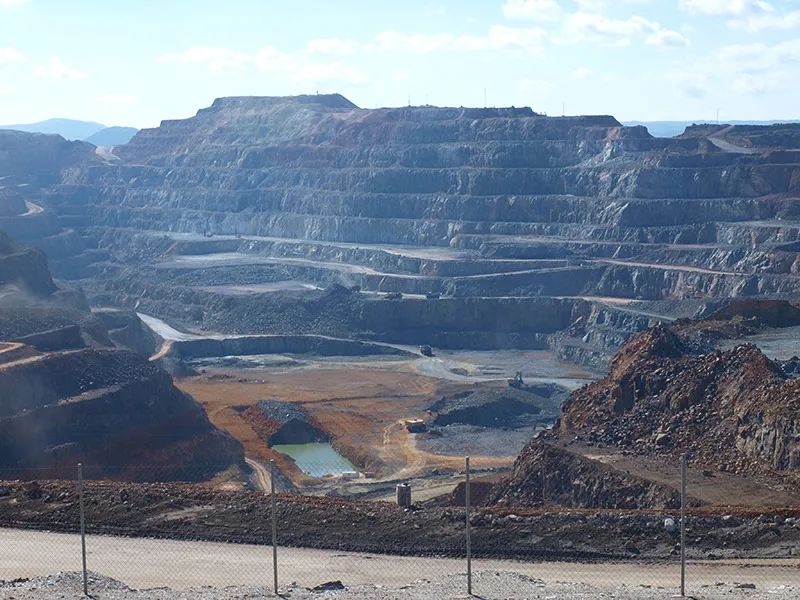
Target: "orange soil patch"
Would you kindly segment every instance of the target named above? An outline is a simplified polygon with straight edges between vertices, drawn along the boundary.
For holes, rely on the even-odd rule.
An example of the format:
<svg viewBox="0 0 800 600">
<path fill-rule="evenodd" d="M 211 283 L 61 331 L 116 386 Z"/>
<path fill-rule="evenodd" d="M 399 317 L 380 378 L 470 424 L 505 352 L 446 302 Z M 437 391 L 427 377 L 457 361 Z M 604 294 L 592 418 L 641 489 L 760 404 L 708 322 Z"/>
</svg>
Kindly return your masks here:
<svg viewBox="0 0 800 600">
<path fill-rule="evenodd" d="M 268 448 L 253 428 L 233 406 L 251 406 L 263 399 L 275 399 L 297 403 L 318 422 L 331 438 L 332 445 L 361 469 L 375 471 L 383 476 L 398 472 L 410 474 L 434 467 L 454 468 L 464 460 L 460 458 L 442 457 L 417 450 L 412 437 L 397 422 L 410 418 L 427 418 L 426 409 L 437 397 L 468 389 L 474 386 L 443 381 L 411 372 L 344 365 L 340 367 L 302 370 L 255 375 L 251 372 L 231 371 L 232 377 L 195 377 L 176 381 L 177 386 L 191 395 L 205 407 L 213 424 L 228 431 L 243 443 L 247 455 L 262 460 L 276 459 L 282 467 L 288 459 Z M 487 459 L 487 466 L 497 466 L 498 461 L 507 464 L 507 459 Z M 292 466 L 286 473 L 296 472 L 296 467 Z"/>
</svg>

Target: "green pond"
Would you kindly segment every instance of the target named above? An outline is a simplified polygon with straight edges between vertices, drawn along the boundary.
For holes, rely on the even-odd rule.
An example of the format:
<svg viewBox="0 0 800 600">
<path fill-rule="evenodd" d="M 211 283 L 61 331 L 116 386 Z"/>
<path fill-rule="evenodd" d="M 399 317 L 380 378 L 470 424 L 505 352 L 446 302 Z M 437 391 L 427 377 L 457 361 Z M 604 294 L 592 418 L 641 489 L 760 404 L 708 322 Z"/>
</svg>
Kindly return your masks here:
<svg viewBox="0 0 800 600">
<path fill-rule="evenodd" d="M 337 453 L 329 443 L 309 443 L 307 444 L 296 444 L 276 445 L 271 447 L 278 452 L 292 457 L 299 468 L 307 474 L 313 477 L 321 477 L 325 475 L 357 470 L 348 460 Z"/>
</svg>

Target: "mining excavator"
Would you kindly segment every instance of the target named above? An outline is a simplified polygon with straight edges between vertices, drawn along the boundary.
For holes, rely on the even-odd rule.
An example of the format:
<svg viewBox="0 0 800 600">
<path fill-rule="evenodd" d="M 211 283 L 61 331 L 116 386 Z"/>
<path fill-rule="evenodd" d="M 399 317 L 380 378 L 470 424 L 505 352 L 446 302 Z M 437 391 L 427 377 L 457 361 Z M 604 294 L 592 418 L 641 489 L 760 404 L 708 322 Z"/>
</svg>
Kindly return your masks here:
<svg viewBox="0 0 800 600">
<path fill-rule="evenodd" d="M 508 386 L 514 388 L 522 388 L 524 385 L 523 377 L 522 376 L 522 372 L 517 371 L 513 378 L 507 380 Z"/>
</svg>

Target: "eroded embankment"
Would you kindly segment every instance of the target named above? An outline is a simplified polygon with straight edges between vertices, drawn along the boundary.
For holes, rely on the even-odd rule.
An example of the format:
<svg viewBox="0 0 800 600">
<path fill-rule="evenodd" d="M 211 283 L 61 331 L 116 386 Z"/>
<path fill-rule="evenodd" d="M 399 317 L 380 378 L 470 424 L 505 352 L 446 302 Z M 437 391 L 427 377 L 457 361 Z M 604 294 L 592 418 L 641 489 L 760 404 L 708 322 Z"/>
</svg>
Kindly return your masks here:
<svg viewBox="0 0 800 600">
<path fill-rule="evenodd" d="M 676 512 L 638 512 L 583 510 L 557 511 L 552 509 L 479 510 L 472 518 L 472 547 L 474 556 L 535 559 L 670 558 L 677 542 L 676 531 L 665 527 L 665 515 L 675 516 Z M 269 497 L 256 492 L 221 492 L 202 486 L 179 484 L 130 484 L 88 483 L 87 488 L 87 524 L 88 532 L 182 539 L 198 539 L 258 544 L 271 542 Z M 277 498 L 279 545 L 409 555 L 461 556 L 464 552 L 464 510 L 456 508 L 428 508 L 405 510 L 389 503 L 349 501 L 335 498 L 282 495 Z M 721 507 L 690 510 L 693 541 L 688 550 L 691 557 L 789 557 L 800 542 L 800 507 L 783 509 Z M 0 526 L 76 532 L 79 522 L 77 488 L 73 482 L 42 482 L 36 483 L 0 482 Z"/>
</svg>

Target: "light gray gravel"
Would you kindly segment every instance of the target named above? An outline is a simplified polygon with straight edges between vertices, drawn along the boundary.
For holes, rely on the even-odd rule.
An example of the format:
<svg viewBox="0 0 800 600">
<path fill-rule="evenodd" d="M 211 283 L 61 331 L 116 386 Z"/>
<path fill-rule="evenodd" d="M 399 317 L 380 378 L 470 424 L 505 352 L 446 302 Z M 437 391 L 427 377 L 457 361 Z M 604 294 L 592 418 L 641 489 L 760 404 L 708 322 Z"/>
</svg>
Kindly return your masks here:
<svg viewBox="0 0 800 600">
<path fill-rule="evenodd" d="M 609 588 L 602 588 L 579 584 L 547 582 L 512 572 L 484 570 L 476 572 L 473 579 L 473 591 L 477 598 L 485 600 L 610 600 L 652 600 L 674 597 L 674 590 L 641 586 Z M 421 579 L 410 585 L 395 587 L 372 585 L 358 585 L 335 591 L 316 592 L 293 584 L 280 589 L 281 597 L 299 600 L 313 599 L 358 600 L 438 600 L 466 598 L 466 574 L 457 574 L 438 579 L 430 580 Z M 162 588 L 143 590 L 131 589 L 117 581 L 94 574 L 89 575 L 89 594 L 96 600 L 236 600 L 276 597 L 271 590 L 263 587 L 227 587 L 223 588 L 197 587 L 178 591 Z M 50 576 L 15 582 L 0 582 L 0 600 L 84 599 L 80 573 L 60 573 Z M 782 586 L 773 588 L 754 588 L 733 584 L 719 584 L 688 591 L 689 595 L 700 600 L 738 600 L 761 598 L 773 600 L 797 600 L 800 588 Z"/>
</svg>

